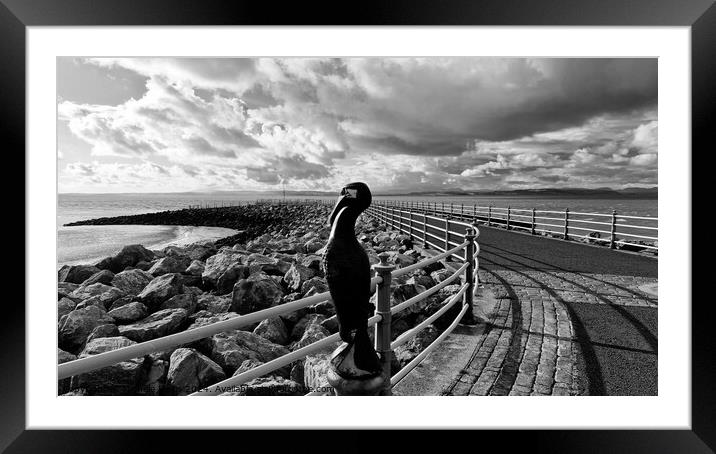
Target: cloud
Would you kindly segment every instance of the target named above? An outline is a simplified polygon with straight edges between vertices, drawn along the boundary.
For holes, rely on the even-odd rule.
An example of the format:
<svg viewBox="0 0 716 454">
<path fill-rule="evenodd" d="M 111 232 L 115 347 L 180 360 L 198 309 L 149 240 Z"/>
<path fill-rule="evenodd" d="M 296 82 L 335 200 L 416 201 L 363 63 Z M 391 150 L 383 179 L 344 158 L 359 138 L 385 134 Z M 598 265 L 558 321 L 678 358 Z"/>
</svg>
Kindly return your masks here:
<svg viewBox="0 0 716 454">
<path fill-rule="evenodd" d="M 132 71 L 147 78 L 146 91 L 141 97 L 113 106 L 62 101 L 58 107 L 60 119 L 66 122 L 71 132 L 90 146 L 92 159 L 107 157 L 208 169 L 225 168 L 217 183 L 269 187 L 285 181 L 298 188 L 328 187 L 351 175 L 363 175 L 374 186 L 387 188 L 504 185 L 531 182 L 535 185 L 577 181 L 557 172 L 586 173 L 603 178 L 602 167 L 622 168 L 632 164 L 656 175 L 656 59 L 540 59 L 462 58 L 261 58 L 253 59 L 207 58 L 87 58 L 84 64 Z M 200 173 L 185 176 L 205 183 Z"/>
</svg>

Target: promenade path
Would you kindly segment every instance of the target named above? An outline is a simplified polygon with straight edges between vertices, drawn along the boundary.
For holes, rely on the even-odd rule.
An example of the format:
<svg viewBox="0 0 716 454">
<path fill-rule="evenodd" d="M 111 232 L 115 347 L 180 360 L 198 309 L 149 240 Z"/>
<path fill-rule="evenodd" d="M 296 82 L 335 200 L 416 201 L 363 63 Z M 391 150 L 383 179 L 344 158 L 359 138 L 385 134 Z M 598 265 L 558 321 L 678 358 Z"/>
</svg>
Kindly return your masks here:
<svg viewBox="0 0 716 454">
<path fill-rule="evenodd" d="M 657 395 L 657 259 L 564 240 L 538 237 L 480 225 L 479 277 L 482 285 L 476 291 L 476 312 L 485 322 L 474 328 L 461 326 L 395 389 L 395 394 L 488 395 Z"/>
</svg>

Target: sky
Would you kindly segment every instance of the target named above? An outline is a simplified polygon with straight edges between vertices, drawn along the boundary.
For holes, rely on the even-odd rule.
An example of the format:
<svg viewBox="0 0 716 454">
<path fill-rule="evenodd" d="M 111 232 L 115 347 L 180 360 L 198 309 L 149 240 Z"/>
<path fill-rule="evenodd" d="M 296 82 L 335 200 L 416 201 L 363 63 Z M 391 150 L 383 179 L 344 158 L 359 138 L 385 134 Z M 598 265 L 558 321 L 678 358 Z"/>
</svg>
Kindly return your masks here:
<svg viewBox="0 0 716 454">
<path fill-rule="evenodd" d="M 59 192 L 101 193 L 266 190 L 302 190 L 335 191 L 350 181 L 364 181 L 375 192 L 552 188 L 657 187 L 657 59 L 562 59 L 457 57 L 403 58 L 89 58 L 63 57 L 57 59 L 57 145 Z"/>
</svg>

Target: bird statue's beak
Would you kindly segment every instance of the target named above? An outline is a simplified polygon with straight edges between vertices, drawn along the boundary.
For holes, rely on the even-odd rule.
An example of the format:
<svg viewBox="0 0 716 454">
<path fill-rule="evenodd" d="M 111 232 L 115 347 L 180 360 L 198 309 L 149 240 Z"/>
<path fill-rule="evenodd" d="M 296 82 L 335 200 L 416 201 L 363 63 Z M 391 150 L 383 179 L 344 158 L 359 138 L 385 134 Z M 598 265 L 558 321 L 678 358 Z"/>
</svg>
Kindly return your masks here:
<svg viewBox="0 0 716 454">
<path fill-rule="evenodd" d="M 349 198 L 345 195 L 339 197 L 337 202 L 329 217 L 328 225 L 332 227 L 335 218 L 341 210 L 344 207 L 348 206 L 348 202 Z"/>
</svg>

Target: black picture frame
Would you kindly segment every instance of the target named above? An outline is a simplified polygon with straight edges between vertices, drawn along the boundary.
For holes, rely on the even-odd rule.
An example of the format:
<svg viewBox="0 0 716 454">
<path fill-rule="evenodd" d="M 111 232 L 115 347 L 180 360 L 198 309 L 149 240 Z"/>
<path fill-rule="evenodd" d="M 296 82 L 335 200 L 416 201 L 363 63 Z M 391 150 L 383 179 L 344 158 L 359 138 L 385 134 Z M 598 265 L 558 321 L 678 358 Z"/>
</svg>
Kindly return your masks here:
<svg viewBox="0 0 716 454">
<path fill-rule="evenodd" d="M 428 1 L 424 0 L 366 1 L 351 4 L 325 1 L 276 3 L 239 0 L 123 0 L 0 0 L 0 108 L 5 152 L 16 157 L 25 155 L 25 78 L 26 26 L 146 25 L 339 25 L 417 25 L 644 26 L 691 26 L 692 102 L 692 150 L 713 148 L 716 93 L 716 9 L 713 0 L 544 0 L 529 2 L 514 0 L 475 1 L 471 0 Z M 210 435 L 189 431 L 162 432 L 140 431 L 25 430 L 25 310 L 16 294 L 11 305 L 8 300 L 2 307 L 0 362 L 3 371 L 0 392 L 0 449 L 15 453 L 38 452 L 120 452 L 167 449 L 170 443 L 185 449 L 194 445 L 205 448 L 225 443 L 238 449 L 260 449 L 262 443 L 274 453 L 280 449 L 303 450 L 374 451 L 385 444 L 359 431 L 333 431 L 326 434 L 289 434 L 277 437 L 264 433 L 215 432 Z M 522 430 L 507 434 L 496 431 L 470 431 L 447 434 L 421 430 L 407 433 L 384 433 L 386 439 L 395 441 L 397 449 L 406 450 L 431 440 L 450 448 L 456 440 L 478 449 L 490 449 L 494 442 L 511 450 L 528 449 L 532 452 L 654 452 L 706 453 L 716 451 L 714 339 L 710 325 L 713 318 L 712 299 L 698 300 L 685 288 L 682 304 L 692 304 L 692 430 Z M 669 266 L 693 266 L 692 282 L 698 282 L 704 271 L 693 264 L 669 264 Z M 698 230 L 693 228 L 693 238 L 699 238 Z M 30 239 L 23 233 L 26 247 Z"/>
</svg>

